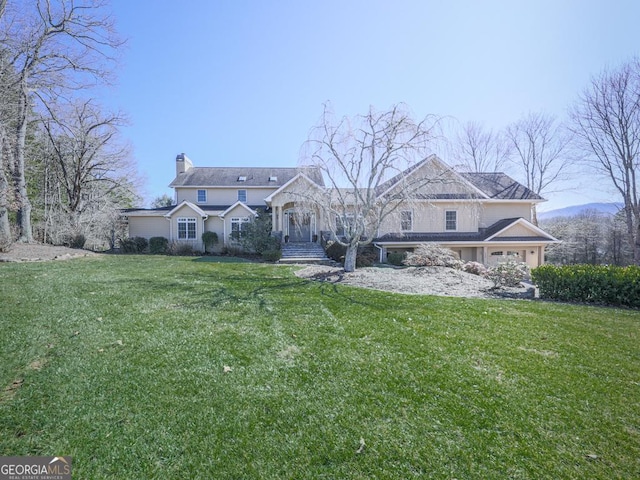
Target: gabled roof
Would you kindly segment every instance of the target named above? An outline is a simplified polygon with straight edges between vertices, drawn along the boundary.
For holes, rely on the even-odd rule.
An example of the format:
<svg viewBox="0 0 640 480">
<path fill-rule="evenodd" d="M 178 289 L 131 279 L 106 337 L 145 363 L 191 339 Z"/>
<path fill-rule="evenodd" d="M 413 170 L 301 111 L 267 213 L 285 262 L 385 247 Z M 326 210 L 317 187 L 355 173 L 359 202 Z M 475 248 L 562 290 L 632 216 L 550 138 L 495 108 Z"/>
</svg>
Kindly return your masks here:
<svg viewBox="0 0 640 480">
<path fill-rule="evenodd" d="M 238 201 L 232 205 L 226 209 L 226 210 L 219 214 L 220 217 L 224 217 L 230 212 L 239 206 L 243 208 L 248 212 L 254 216 L 256 216 L 259 214 L 254 210 L 252 209 L 241 201 Z"/>
<path fill-rule="evenodd" d="M 484 173 L 460 173 L 460 175 L 486 194 L 490 198 L 494 199 L 515 200 L 539 200 L 543 202 L 544 198 L 534 192 L 502 172 Z"/>
<path fill-rule="evenodd" d="M 188 201 L 183 201 L 168 212 L 163 216 L 167 217 L 171 217 L 177 211 L 184 206 L 186 206 L 190 208 L 199 215 L 203 218 L 207 218 L 208 214 L 201 209 L 201 208 L 194 204 Z"/>
<path fill-rule="evenodd" d="M 460 183 L 469 187 L 469 193 L 459 193 L 423 195 L 417 197 L 425 199 L 478 199 L 515 200 L 523 200 L 544 201 L 542 197 L 502 172 L 482 173 L 463 173 L 457 172 L 450 167 L 436 155 L 431 155 L 380 185 L 375 193 L 379 196 L 385 194 L 403 179 L 415 175 L 418 170 L 429 162 L 436 164 L 453 176 L 458 178 Z"/>
<path fill-rule="evenodd" d="M 313 179 L 307 175 L 307 170 L 305 169 L 304 171 L 300 171 L 293 177 L 265 198 L 265 201 L 268 205 L 273 200 L 274 196 L 282 192 L 285 192 L 287 188 L 291 185 L 296 181 L 300 179 L 308 182 L 312 185 L 315 185 L 320 187 L 324 187 L 324 182 L 318 183 Z M 319 170 L 316 170 L 319 175 L 321 179 L 322 177 Z"/>
<path fill-rule="evenodd" d="M 428 163 L 434 164 L 453 177 L 458 179 L 459 183 L 468 187 L 469 192 L 465 193 L 438 194 L 430 195 L 418 195 L 418 198 L 427 199 L 472 199 L 489 198 L 486 194 L 474 184 L 470 182 L 464 177 L 450 167 L 436 155 L 433 154 L 420 161 L 396 175 L 376 188 L 376 195 L 379 197 L 389 192 L 404 179 L 406 179 L 417 174 L 418 170 Z"/>
<path fill-rule="evenodd" d="M 253 167 L 193 167 L 178 175 L 171 183 L 169 187 L 233 187 L 237 188 L 254 187 L 279 188 L 291 180 L 303 171 L 313 182 L 321 186 L 324 184 L 320 170 L 316 168 L 287 168 Z M 243 181 L 238 180 L 243 177 Z"/>
</svg>

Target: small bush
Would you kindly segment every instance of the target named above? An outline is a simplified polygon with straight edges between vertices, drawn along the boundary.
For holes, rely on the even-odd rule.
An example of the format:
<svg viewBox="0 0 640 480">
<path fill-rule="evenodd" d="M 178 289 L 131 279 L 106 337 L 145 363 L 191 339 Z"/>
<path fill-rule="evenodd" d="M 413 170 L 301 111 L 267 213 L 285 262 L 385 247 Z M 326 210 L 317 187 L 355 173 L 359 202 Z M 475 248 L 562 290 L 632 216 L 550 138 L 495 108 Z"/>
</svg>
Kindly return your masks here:
<svg viewBox="0 0 640 480">
<path fill-rule="evenodd" d="M 262 259 L 268 262 L 276 262 L 281 259 L 282 254 L 281 250 L 267 250 L 262 252 Z"/>
<path fill-rule="evenodd" d="M 378 261 L 379 257 L 378 253 L 370 248 L 365 248 L 361 251 L 359 251 L 356 257 L 356 268 L 370 267 L 371 266 Z"/>
<path fill-rule="evenodd" d="M 137 252 L 139 253 L 143 253 L 147 250 L 149 243 L 147 239 L 143 237 L 134 237 L 133 240 L 135 243 L 137 248 Z"/>
<path fill-rule="evenodd" d="M 164 237 L 152 237 L 149 241 L 149 249 L 151 254 L 163 254 L 167 253 L 169 244 L 168 239 Z"/>
<path fill-rule="evenodd" d="M 209 249 L 218 243 L 218 236 L 216 232 L 207 231 L 202 233 L 202 237 L 201 237 L 204 245 L 205 251 L 206 254 L 208 250 Z"/>
<path fill-rule="evenodd" d="M 460 269 L 463 263 L 459 258 L 457 254 L 451 250 L 438 245 L 428 244 L 421 244 L 412 252 L 408 253 L 403 263 L 406 265 L 419 267 L 424 266 L 439 266 Z"/>
<path fill-rule="evenodd" d="M 177 256 L 192 256 L 195 252 L 193 247 L 190 243 L 178 242 L 173 242 L 169 249 L 169 254 Z"/>
<path fill-rule="evenodd" d="M 76 249 L 80 249 L 84 248 L 86 241 L 86 237 L 82 234 L 77 234 L 73 236 L 72 236 L 69 241 L 69 247 L 72 248 Z"/>
<path fill-rule="evenodd" d="M 404 261 L 406 257 L 406 253 L 392 252 L 394 253 L 389 253 L 387 257 L 387 263 L 392 264 L 390 265 L 400 266 L 404 265 Z"/>
<path fill-rule="evenodd" d="M 344 258 L 346 254 L 346 247 L 337 242 L 332 242 L 327 245 L 326 252 L 327 257 L 337 262 L 344 263 Z"/>
<path fill-rule="evenodd" d="M 372 248 L 369 244 L 359 249 L 356 256 L 356 268 L 360 268 L 372 266 L 376 261 L 377 263 L 379 257 L 377 251 Z M 344 264 L 347 247 L 337 242 L 328 242 L 326 249 L 326 253 L 327 257 L 339 263 Z"/>
<path fill-rule="evenodd" d="M 465 272 L 476 275 L 480 276 L 484 276 L 487 274 L 488 270 L 483 264 L 478 262 L 471 261 L 464 264 L 462 268 Z"/>
<path fill-rule="evenodd" d="M 516 287 L 526 278 L 529 273 L 529 269 L 526 263 L 520 262 L 513 260 L 509 260 L 496 266 L 489 268 L 485 276 L 493 282 L 495 287 L 500 287 L 504 286 L 509 287 Z"/>
</svg>

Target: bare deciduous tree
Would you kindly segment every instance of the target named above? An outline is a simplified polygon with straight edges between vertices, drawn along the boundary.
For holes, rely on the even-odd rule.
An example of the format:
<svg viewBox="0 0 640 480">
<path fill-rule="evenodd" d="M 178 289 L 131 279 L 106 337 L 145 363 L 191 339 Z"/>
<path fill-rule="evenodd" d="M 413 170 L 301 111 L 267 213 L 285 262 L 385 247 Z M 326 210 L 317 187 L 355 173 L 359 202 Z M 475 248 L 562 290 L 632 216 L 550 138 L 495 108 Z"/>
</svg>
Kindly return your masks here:
<svg viewBox="0 0 640 480">
<path fill-rule="evenodd" d="M 132 179 L 136 178 L 135 172 L 130 164 L 127 150 L 118 139 L 118 128 L 124 121 L 120 114 L 104 114 L 91 99 L 62 107 L 58 105 L 54 108 L 48 109 L 49 117 L 43 119 L 42 125 L 48 142 L 47 146 L 49 162 L 48 171 L 52 179 L 51 184 L 57 187 L 49 196 L 45 203 L 48 207 L 47 220 L 54 216 L 58 218 L 55 224 L 66 227 L 56 229 L 68 236 L 96 229 L 96 220 L 106 216 L 106 209 L 126 206 L 117 204 L 116 197 L 133 188 Z"/>
<path fill-rule="evenodd" d="M 524 178 L 525 186 L 537 194 L 542 195 L 549 192 L 552 185 L 557 182 L 564 179 L 570 164 L 568 154 L 569 137 L 564 133 L 564 128 L 554 116 L 538 113 L 530 113 L 508 127 L 505 134 L 512 144 L 512 159 Z M 532 214 L 532 222 L 536 225 L 538 224 L 536 208 L 534 203 Z"/>
<path fill-rule="evenodd" d="M 13 75 L 9 83 L 17 88 L 19 93 L 17 107 L 14 149 L 15 165 L 13 171 L 13 180 L 19 205 L 17 211 L 20 241 L 32 241 L 31 214 L 31 204 L 28 197 L 25 175 L 25 147 L 28 121 L 34 107 L 35 98 L 34 93 L 38 93 L 38 98 L 46 102 L 48 98 L 57 96 L 61 91 L 86 87 L 108 78 L 110 71 L 108 67 L 118 46 L 123 44 L 115 35 L 111 18 L 104 13 L 104 2 L 97 0 L 74 1 L 70 0 L 39 0 L 27 3 L 8 4 L 0 20 L 0 35 L 3 47 L 7 52 Z"/>
<path fill-rule="evenodd" d="M 472 172 L 497 172 L 502 170 L 510 155 L 510 146 L 507 140 L 502 134 L 487 130 L 479 122 L 468 122 L 461 126 L 456 136 L 454 148 L 454 154 L 460 168 Z"/>
<path fill-rule="evenodd" d="M 415 195 L 425 184 L 439 181 L 436 175 L 428 179 L 419 175 L 410 175 L 414 170 L 410 167 L 427 158 L 427 148 L 433 138 L 438 119 L 431 115 L 420 121 L 414 121 L 404 105 L 397 105 L 385 112 L 378 112 L 371 108 L 368 113 L 352 118 L 344 117 L 338 120 L 334 118 L 329 106 L 325 105 L 321 121 L 313 130 L 306 144 L 308 150 L 303 157 L 303 165 L 312 166 L 320 170 L 329 186 L 323 189 L 310 189 L 296 194 L 299 201 L 319 210 L 337 241 L 346 247 L 345 271 L 355 271 L 357 249 L 370 243 L 376 235 L 379 227 L 390 216 L 399 213 L 399 207 L 415 199 Z"/>
<path fill-rule="evenodd" d="M 581 148 L 587 155 L 587 161 L 601 174 L 608 178 L 623 199 L 628 238 L 634 252 L 634 263 L 640 264 L 640 196 L 638 191 L 640 168 L 640 60 L 634 59 L 614 70 L 605 70 L 599 76 L 592 78 L 591 83 L 583 92 L 571 111 L 572 124 L 571 129 L 577 139 Z"/>
</svg>

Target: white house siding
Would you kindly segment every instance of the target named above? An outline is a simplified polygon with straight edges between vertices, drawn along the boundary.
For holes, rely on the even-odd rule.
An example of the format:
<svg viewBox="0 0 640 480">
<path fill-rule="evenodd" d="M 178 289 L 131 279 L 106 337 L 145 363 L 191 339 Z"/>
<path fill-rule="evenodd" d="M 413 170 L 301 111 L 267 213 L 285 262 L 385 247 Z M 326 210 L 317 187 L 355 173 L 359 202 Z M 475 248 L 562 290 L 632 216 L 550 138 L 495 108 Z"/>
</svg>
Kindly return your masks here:
<svg viewBox="0 0 640 480">
<path fill-rule="evenodd" d="M 143 237 L 149 239 L 153 237 L 162 237 L 169 238 L 169 229 L 170 225 L 168 220 L 162 216 L 129 216 L 129 237 Z"/>
<path fill-rule="evenodd" d="M 521 217 L 531 222 L 531 204 L 520 202 L 496 203 L 490 202 L 492 203 L 485 203 L 482 209 L 480 216 L 479 227 L 486 228 L 492 225 L 498 221 L 507 218 L 517 218 Z"/>
<path fill-rule="evenodd" d="M 273 188 L 247 187 L 238 182 L 238 185 L 231 188 L 195 188 L 191 187 L 187 188 L 176 188 L 177 200 L 178 204 L 184 201 L 188 201 L 197 205 L 197 190 L 206 190 L 207 194 L 205 205 L 232 205 L 238 201 L 238 190 L 246 190 L 247 196 L 246 205 L 260 205 L 264 204 L 264 199 L 276 190 Z"/>
</svg>

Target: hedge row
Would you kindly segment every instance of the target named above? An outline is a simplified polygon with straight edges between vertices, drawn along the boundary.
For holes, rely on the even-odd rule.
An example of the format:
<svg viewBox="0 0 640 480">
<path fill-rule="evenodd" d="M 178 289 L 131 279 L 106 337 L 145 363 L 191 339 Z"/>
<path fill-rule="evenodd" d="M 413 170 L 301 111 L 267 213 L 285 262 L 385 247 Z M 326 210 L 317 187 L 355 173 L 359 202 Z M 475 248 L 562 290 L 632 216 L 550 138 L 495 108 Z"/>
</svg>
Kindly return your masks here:
<svg viewBox="0 0 640 480">
<path fill-rule="evenodd" d="M 533 282 L 538 286 L 541 298 L 563 301 L 596 303 L 635 308 L 640 308 L 640 267 L 636 266 L 621 267 L 615 266 L 580 265 L 557 266 L 549 265 L 543 265 L 531 271 Z"/>
</svg>

